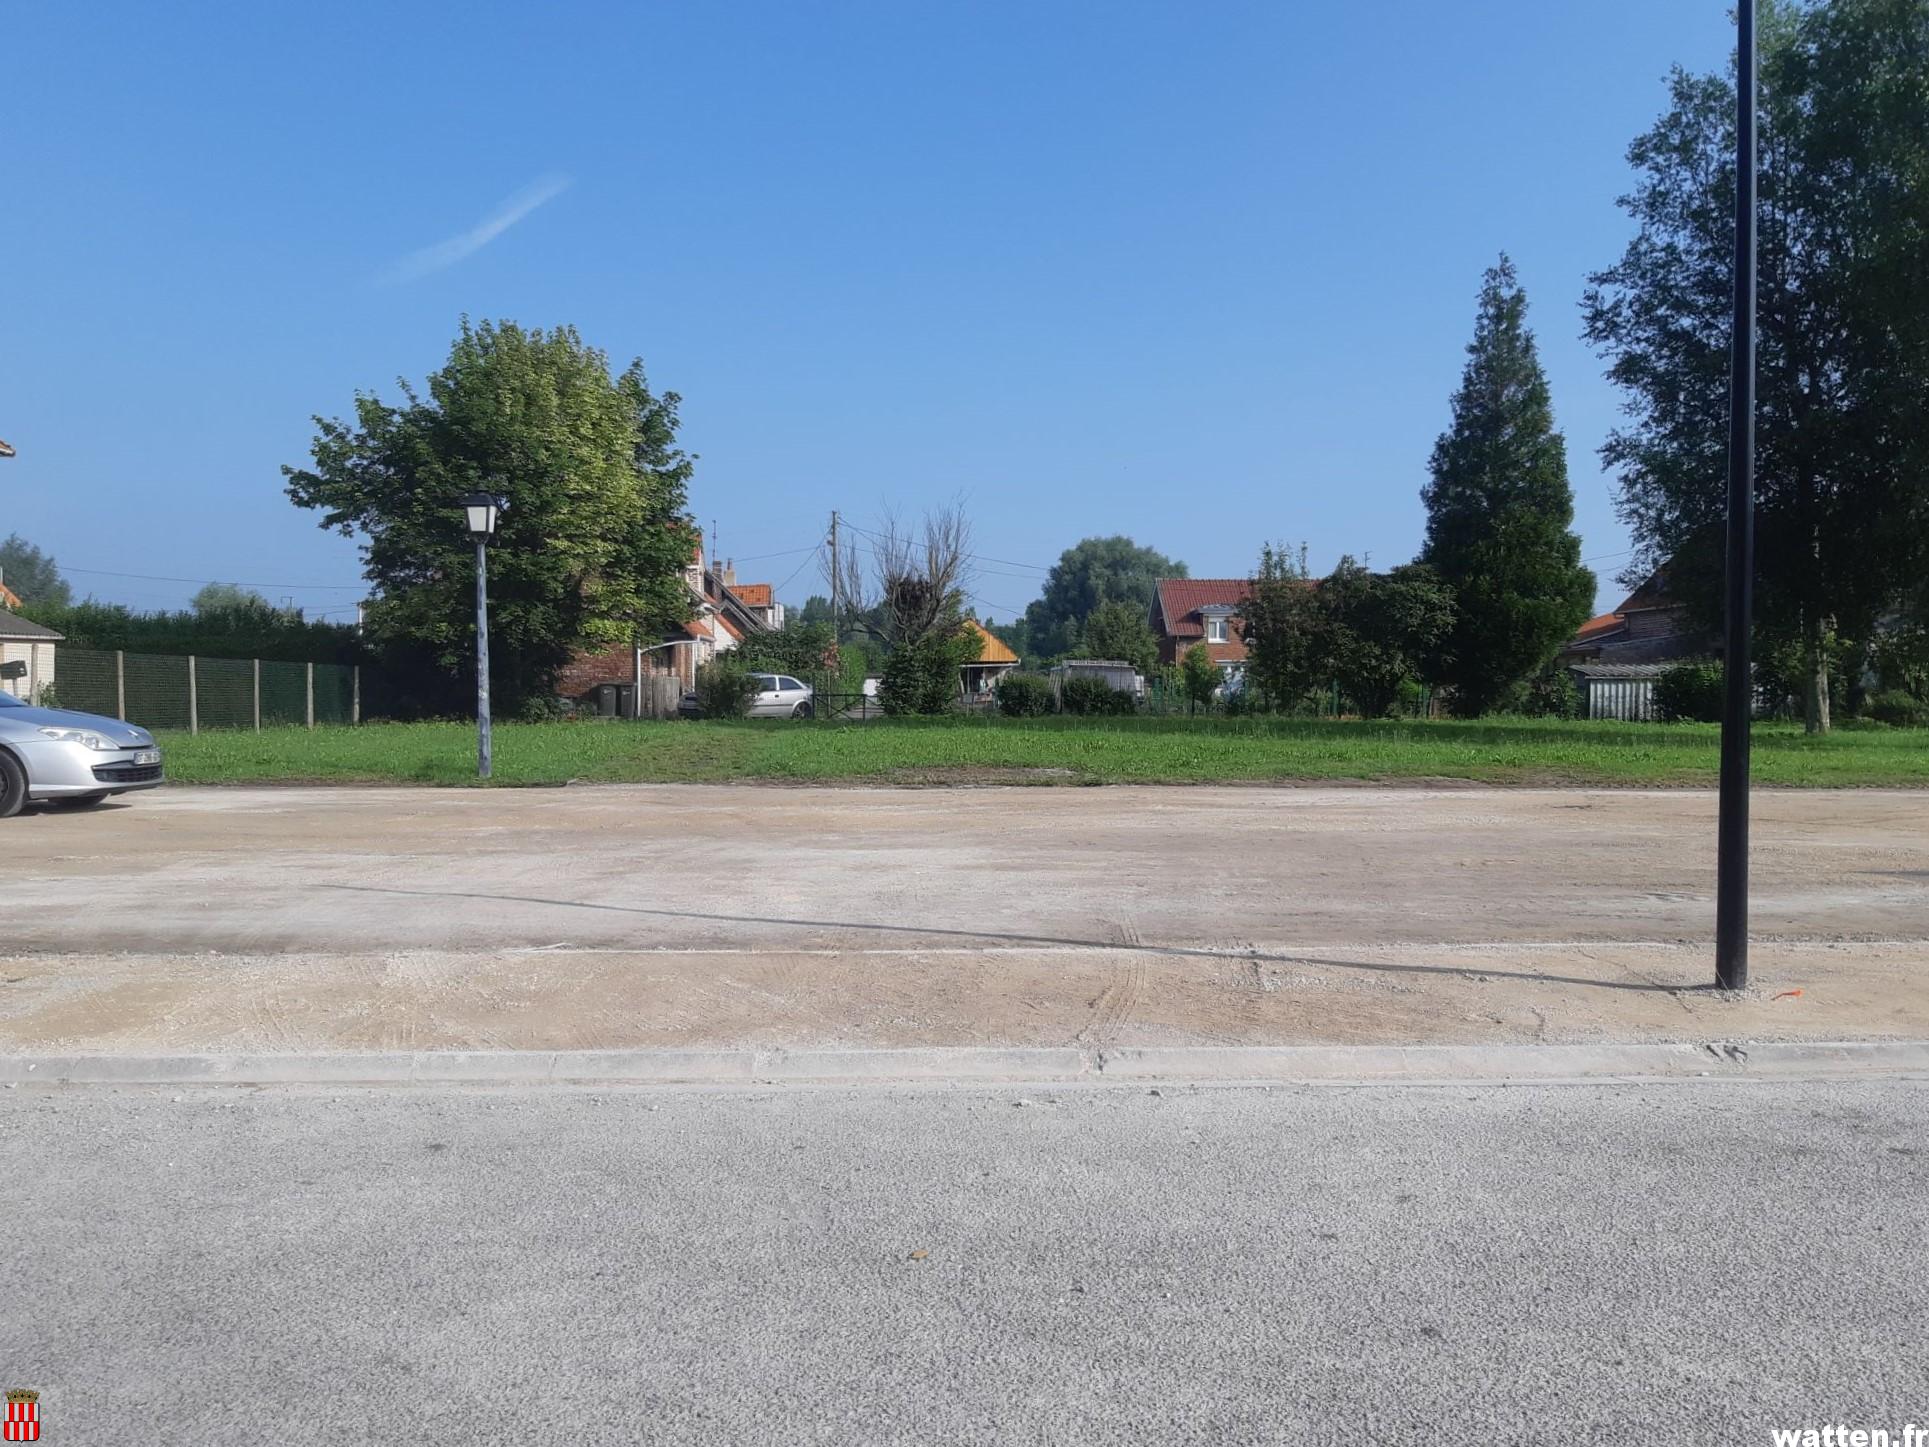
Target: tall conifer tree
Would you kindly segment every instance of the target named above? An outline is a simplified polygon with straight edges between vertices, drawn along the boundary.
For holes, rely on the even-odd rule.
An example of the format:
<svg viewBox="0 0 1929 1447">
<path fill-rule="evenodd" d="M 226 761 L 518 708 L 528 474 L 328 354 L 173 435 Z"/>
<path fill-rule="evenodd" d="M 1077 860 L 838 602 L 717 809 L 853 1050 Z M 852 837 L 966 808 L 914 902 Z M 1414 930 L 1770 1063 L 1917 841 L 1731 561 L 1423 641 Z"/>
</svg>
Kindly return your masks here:
<svg viewBox="0 0 1929 1447">
<path fill-rule="evenodd" d="M 1554 427 L 1549 389 L 1526 318 L 1527 301 L 1511 262 L 1503 255 L 1482 281 L 1476 328 L 1461 386 L 1452 399 L 1452 421 L 1431 454 L 1431 480 L 1422 493 L 1430 517 L 1422 558 L 1456 594 L 1456 623 L 1443 651 L 1442 681 L 1451 685 L 1454 711 L 1471 716 L 1504 705 L 1548 663 L 1590 613 L 1596 580 L 1581 563 L 1563 437 Z"/>
</svg>

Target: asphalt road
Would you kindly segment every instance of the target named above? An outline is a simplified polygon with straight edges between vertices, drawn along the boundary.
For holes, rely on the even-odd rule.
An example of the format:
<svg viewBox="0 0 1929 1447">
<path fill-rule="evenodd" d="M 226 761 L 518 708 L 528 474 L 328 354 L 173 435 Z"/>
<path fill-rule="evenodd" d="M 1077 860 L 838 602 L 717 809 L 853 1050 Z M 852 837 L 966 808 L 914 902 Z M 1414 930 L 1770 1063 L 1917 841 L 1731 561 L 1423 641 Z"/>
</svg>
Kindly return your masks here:
<svg viewBox="0 0 1929 1447">
<path fill-rule="evenodd" d="M 1929 1422 L 1929 1081 L 1501 1088 L 633 1091 L 10 1090 L 0 1097 L 1 1377 L 40 1390 L 46 1444 L 837 1443 L 1769 1443 L 1771 1428 Z"/>
</svg>

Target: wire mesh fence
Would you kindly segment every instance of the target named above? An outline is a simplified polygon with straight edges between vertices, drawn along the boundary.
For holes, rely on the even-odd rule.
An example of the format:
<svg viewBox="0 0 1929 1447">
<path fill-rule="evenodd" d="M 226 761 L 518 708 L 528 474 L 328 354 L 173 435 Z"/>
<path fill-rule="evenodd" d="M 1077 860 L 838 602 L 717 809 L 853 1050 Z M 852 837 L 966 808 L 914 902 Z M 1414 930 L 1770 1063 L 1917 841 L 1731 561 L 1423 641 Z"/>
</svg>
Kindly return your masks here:
<svg viewBox="0 0 1929 1447">
<path fill-rule="evenodd" d="M 353 665 L 143 654 L 62 647 L 57 652 L 58 672 L 50 701 L 63 708 L 127 719 L 153 729 L 200 730 L 359 723 L 358 671 Z"/>
</svg>

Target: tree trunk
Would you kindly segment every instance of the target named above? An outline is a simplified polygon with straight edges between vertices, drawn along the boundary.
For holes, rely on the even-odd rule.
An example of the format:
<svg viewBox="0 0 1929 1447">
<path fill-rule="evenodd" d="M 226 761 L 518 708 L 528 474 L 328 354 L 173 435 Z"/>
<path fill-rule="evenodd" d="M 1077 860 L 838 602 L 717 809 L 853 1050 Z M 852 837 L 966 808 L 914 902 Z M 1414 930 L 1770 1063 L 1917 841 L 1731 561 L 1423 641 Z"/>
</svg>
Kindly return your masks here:
<svg viewBox="0 0 1929 1447">
<path fill-rule="evenodd" d="M 1830 731 L 1830 692 L 1829 663 L 1823 621 L 1818 614 L 1813 613 L 1804 621 L 1805 732 L 1810 735 L 1825 734 Z"/>
</svg>

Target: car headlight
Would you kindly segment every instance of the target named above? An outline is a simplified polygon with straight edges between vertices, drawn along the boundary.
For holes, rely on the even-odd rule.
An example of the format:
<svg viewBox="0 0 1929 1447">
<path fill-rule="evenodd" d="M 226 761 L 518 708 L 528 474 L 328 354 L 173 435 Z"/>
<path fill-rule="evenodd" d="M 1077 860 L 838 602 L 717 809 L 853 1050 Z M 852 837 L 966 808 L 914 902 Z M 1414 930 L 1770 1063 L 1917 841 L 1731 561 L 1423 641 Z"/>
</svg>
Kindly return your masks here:
<svg viewBox="0 0 1929 1447">
<path fill-rule="evenodd" d="M 59 741 L 78 743 L 92 751 L 117 751 L 124 746 L 97 732 L 81 728 L 46 726 L 38 730 L 43 736 Z"/>
</svg>

